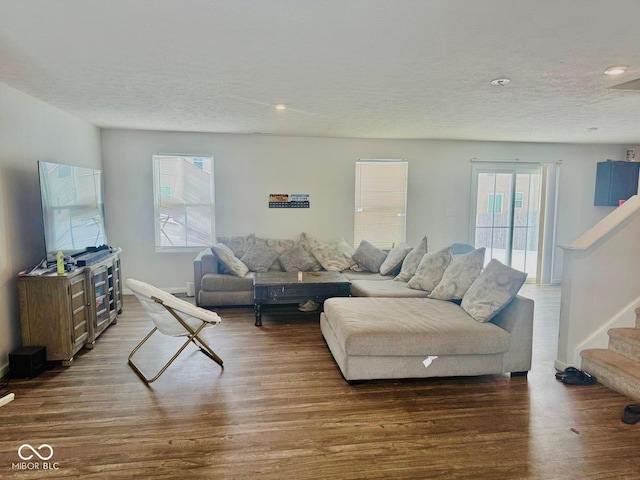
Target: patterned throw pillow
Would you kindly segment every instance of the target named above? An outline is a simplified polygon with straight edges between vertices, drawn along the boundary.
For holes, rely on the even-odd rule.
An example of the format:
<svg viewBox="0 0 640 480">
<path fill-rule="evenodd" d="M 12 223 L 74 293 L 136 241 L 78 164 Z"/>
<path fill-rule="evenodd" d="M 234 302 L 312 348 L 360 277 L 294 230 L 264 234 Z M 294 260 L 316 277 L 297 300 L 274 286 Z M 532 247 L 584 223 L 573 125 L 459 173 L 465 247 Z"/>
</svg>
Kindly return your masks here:
<svg viewBox="0 0 640 480">
<path fill-rule="evenodd" d="M 247 251 L 240 259 L 242 263 L 243 263 L 248 267 L 249 271 L 258 272 L 267 272 L 269 269 L 277 259 L 279 255 L 277 251 L 264 245 L 254 245 L 249 247 Z"/>
<path fill-rule="evenodd" d="M 211 247 L 211 248 L 216 257 L 223 263 L 230 273 L 239 277 L 243 277 L 247 274 L 249 270 L 247 266 L 233 254 L 232 250 L 223 243 L 219 243 Z"/>
<path fill-rule="evenodd" d="M 312 256 L 314 256 L 311 253 L 313 248 L 319 245 L 319 242 L 309 235 L 302 231 L 295 243 L 296 245 L 300 245 L 304 250 Z M 314 257 L 314 265 L 309 271 L 322 271 L 322 265 Z"/>
<path fill-rule="evenodd" d="M 473 282 L 477 279 L 481 272 L 484 263 L 485 249 L 486 248 L 482 247 L 453 259 L 444 272 L 442 279 L 428 297 L 441 300 L 461 300 Z"/>
<path fill-rule="evenodd" d="M 432 253 L 428 253 L 424 255 L 417 268 L 415 275 L 408 281 L 408 287 L 423 290 L 429 292 L 433 291 L 441 280 L 444 273 L 452 258 L 452 247 L 448 247 L 439 251 Z"/>
<path fill-rule="evenodd" d="M 255 237 L 255 245 L 265 246 L 271 249 L 280 254 L 284 253 L 292 249 L 294 245 L 294 241 L 289 239 L 267 239 L 259 237 Z"/>
<path fill-rule="evenodd" d="M 248 234 L 250 235 L 241 236 L 216 237 L 217 243 L 226 245 L 232 251 L 234 256 L 239 259 L 244 255 L 250 246 L 255 244 L 255 234 Z M 219 269 L 220 273 L 233 274 L 222 261 Z"/>
<path fill-rule="evenodd" d="M 312 271 L 318 263 L 317 260 L 300 245 L 296 245 L 290 250 L 280 255 L 279 260 L 283 270 L 287 272 L 298 271 L 306 272 L 307 271 Z"/>
<path fill-rule="evenodd" d="M 463 309 L 479 322 L 488 322 L 515 297 L 527 278 L 527 274 L 505 265 L 493 258 L 484 270 L 467 291 L 464 296 L 461 304 Z"/>
<path fill-rule="evenodd" d="M 422 258 L 428 251 L 427 238 L 426 235 L 420 243 L 407 254 L 403 261 L 400 273 L 396 276 L 394 280 L 399 281 L 408 282 L 413 277 Z"/>
<path fill-rule="evenodd" d="M 362 240 L 360 243 L 353 256 L 353 260 L 360 266 L 371 272 L 379 272 L 381 266 L 387 256 L 386 252 L 365 240 Z"/>
<path fill-rule="evenodd" d="M 221 243 L 227 245 L 233 253 L 237 258 L 241 258 L 245 254 L 249 247 L 255 244 L 256 238 L 254 234 L 248 234 L 250 235 L 241 236 L 217 237 L 217 243 Z"/>
<path fill-rule="evenodd" d="M 330 271 L 340 271 L 348 269 L 356 263 L 352 258 L 355 251 L 343 238 L 339 238 L 324 244 L 319 244 L 312 249 L 311 253 L 315 257 L 325 270 Z"/>
<path fill-rule="evenodd" d="M 378 270 L 381 275 L 397 275 L 399 272 L 403 262 L 408 253 L 412 251 L 412 247 L 405 243 L 397 245 L 388 253 L 386 258 Z"/>
</svg>

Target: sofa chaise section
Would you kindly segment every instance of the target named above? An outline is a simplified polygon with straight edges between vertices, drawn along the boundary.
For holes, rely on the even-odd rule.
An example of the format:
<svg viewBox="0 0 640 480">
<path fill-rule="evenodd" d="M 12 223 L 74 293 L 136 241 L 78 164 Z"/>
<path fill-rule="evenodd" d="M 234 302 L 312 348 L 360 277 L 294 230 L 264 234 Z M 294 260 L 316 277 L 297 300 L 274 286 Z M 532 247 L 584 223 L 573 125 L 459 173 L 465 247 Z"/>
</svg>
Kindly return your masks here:
<svg viewBox="0 0 640 480">
<path fill-rule="evenodd" d="M 345 379 L 349 381 L 359 380 L 477 375 L 527 372 L 531 367 L 532 332 L 533 328 L 533 300 L 517 296 L 488 323 L 477 322 L 456 303 L 424 298 L 336 298 L 327 300 L 320 321 L 321 330 L 327 344 Z"/>
<path fill-rule="evenodd" d="M 351 281 L 351 296 L 356 297 L 382 297 L 405 298 L 426 298 L 429 293 L 423 290 L 413 289 L 408 287 L 406 282 L 398 281 L 391 279 L 373 279 L 369 280 L 365 279 L 359 279 Z"/>
</svg>

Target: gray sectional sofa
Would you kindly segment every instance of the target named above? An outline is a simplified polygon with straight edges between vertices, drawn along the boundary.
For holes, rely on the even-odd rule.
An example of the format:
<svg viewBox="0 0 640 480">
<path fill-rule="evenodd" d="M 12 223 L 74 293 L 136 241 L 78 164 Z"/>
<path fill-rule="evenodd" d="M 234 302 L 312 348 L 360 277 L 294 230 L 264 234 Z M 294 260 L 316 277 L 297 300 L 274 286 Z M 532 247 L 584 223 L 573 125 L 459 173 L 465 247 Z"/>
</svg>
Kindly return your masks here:
<svg viewBox="0 0 640 480">
<path fill-rule="evenodd" d="M 223 267 L 210 249 L 205 249 L 199 253 L 194 262 L 194 274 L 195 296 L 197 305 L 203 307 L 246 306 L 253 306 L 253 282 L 254 272 L 248 272 L 243 278 L 223 272 Z M 393 281 L 394 275 L 383 276 L 377 273 L 346 270 L 342 272 L 352 283 L 352 295 L 359 295 L 364 291 L 371 291 L 371 295 L 388 296 L 427 297 L 427 292 L 407 288 L 406 283 Z M 386 280 L 378 289 L 373 287 L 381 280 Z M 276 265 L 273 270 L 281 270 Z"/>
<path fill-rule="evenodd" d="M 254 272 L 249 272 L 241 278 L 224 272 L 221 264 L 214 253 L 209 248 L 200 252 L 194 261 L 194 274 L 195 296 L 197 305 L 202 307 L 253 306 L 253 282 Z M 346 270 L 342 272 L 352 283 L 352 296 L 357 289 L 356 285 L 361 281 L 376 282 L 382 280 L 393 281 L 394 275 L 383 276 L 378 273 L 352 271 Z M 403 293 L 408 296 L 426 296 L 426 292 L 417 291 L 406 288 L 406 283 L 400 282 L 394 282 L 389 289 L 390 293 L 399 290 L 407 290 L 407 292 L 400 291 L 399 296 Z M 271 270 L 282 271 L 276 264 Z"/>
<path fill-rule="evenodd" d="M 426 255 L 426 237 L 420 246 L 413 248 L 406 256 L 399 273 L 397 269 L 385 276 L 377 272 L 346 269 L 342 272 L 351 282 L 351 297 L 326 299 L 320 319 L 321 332 L 344 378 L 349 381 L 378 379 L 497 374 L 525 374 L 531 368 L 531 360 L 534 304 L 532 300 L 516 295 L 527 276 L 493 260 L 483 269 L 484 250 L 460 244 Z M 195 302 L 201 307 L 253 306 L 253 272 L 229 274 L 211 249 L 204 249 L 194 261 Z M 246 237 L 224 238 L 224 242 L 240 258 L 246 248 Z M 269 248 L 291 249 L 295 242 L 278 240 L 262 241 L 271 243 Z M 280 270 L 280 262 L 271 264 L 270 270 Z M 413 261 L 413 267 L 405 271 L 405 263 Z M 406 281 L 394 280 L 396 275 Z M 468 265 L 476 265 L 470 271 Z"/>
<path fill-rule="evenodd" d="M 203 307 L 248 306 L 253 306 L 253 282 L 254 272 L 250 271 L 240 277 L 229 273 L 210 248 L 206 248 L 199 253 L 194 261 L 194 276 L 195 300 L 197 305 Z M 372 272 L 347 269 L 341 271 L 352 283 L 351 290 L 351 296 L 364 296 L 426 298 L 429 293 L 423 290 L 407 288 L 407 282 L 392 281 L 401 269 L 396 267 L 386 275 Z M 246 253 L 247 249 L 257 241 L 264 243 L 271 242 L 270 247 L 284 251 L 293 248 L 296 243 L 292 240 L 258 239 L 253 235 L 230 237 L 219 237 L 218 241 L 226 245 L 240 258 Z M 454 256 L 469 252 L 474 247 L 464 244 L 458 243 L 452 245 L 452 252 Z M 282 268 L 279 262 L 275 261 L 269 269 L 281 272 Z M 383 283 L 378 282 L 385 279 Z"/>
</svg>

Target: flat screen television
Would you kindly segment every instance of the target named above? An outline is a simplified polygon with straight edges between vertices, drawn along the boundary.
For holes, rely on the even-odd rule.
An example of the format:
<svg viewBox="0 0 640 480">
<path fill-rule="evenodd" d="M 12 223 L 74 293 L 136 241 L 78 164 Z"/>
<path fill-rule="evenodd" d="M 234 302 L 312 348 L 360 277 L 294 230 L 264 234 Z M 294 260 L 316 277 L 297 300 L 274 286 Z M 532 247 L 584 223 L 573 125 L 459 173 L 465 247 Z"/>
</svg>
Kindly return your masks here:
<svg viewBox="0 0 640 480">
<path fill-rule="evenodd" d="M 96 169 L 39 161 L 38 165 L 47 263 L 54 263 L 57 251 L 62 251 L 64 255 L 74 256 L 106 244 L 105 220 L 101 171 Z"/>
</svg>

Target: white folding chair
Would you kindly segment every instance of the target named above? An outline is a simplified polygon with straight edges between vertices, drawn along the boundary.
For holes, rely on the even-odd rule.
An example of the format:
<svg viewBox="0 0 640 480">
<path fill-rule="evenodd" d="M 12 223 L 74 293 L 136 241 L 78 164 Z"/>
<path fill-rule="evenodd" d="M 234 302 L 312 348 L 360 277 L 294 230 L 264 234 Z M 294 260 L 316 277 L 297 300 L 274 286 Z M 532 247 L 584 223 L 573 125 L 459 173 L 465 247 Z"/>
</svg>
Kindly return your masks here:
<svg viewBox="0 0 640 480">
<path fill-rule="evenodd" d="M 199 335 L 204 328 L 217 325 L 222 320 L 216 313 L 193 305 L 151 285 L 134 279 L 126 279 L 126 285 L 136 296 L 145 310 L 151 318 L 155 325 L 151 331 L 131 352 L 128 358 L 128 363 L 146 384 L 153 382 L 158 379 L 171 364 L 190 343 L 194 343 L 201 351 L 221 366 L 223 366 L 223 362 Z M 187 340 L 182 346 L 154 377 L 148 379 L 131 359 L 138 350 L 156 331 L 172 337 L 186 336 Z"/>
</svg>

